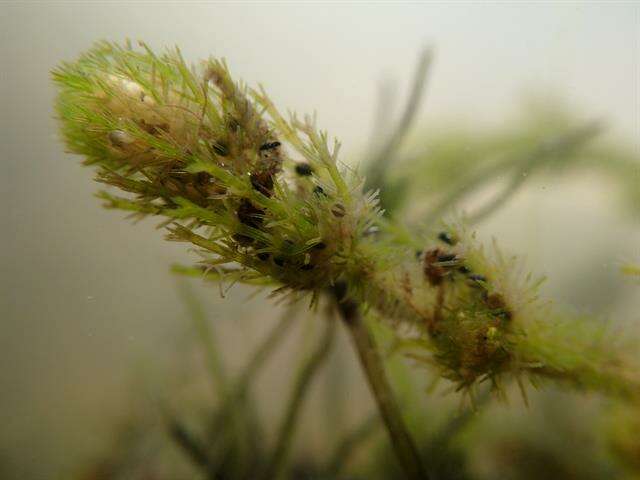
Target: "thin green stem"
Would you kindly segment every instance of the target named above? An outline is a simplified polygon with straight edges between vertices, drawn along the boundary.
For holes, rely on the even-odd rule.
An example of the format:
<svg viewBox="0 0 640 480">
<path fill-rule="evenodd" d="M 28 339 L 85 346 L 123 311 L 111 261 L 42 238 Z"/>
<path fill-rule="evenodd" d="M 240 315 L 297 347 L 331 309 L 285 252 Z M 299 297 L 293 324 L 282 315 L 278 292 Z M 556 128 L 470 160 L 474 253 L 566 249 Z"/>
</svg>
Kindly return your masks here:
<svg viewBox="0 0 640 480">
<path fill-rule="evenodd" d="M 199 341 L 200 341 L 206 358 L 206 366 L 210 376 L 214 390 L 216 395 L 226 391 L 228 386 L 228 380 L 223 361 L 218 348 L 212 331 L 207 320 L 206 315 L 191 286 L 185 282 L 178 283 L 179 293 L 186 307 Z"/>
<path fill-rule="evenodd" d="M 331 478 L 337 478 L 344 466 L 355 450 L 375 433 L 380 425 L 380 420 L 379 415 L 374 414 L 369 416 L 359 425 L 352 431 L 347 434 L 339 444 L 335 450 L 328 465 L 327 472 L 327 476 Z"/>
<path fill-rule="evenodd" d="M 230 389 L 228 376 L 212 330 L 209 325 L 206 315 L 191 286 L 185 282 L 180 282 L 179 287 L 179 292 L 187 308 L 195 330 L 200 341 L 206 357 L 206 365 L 209 372 L 214 393 L 225 401 L 233 393 Z M 243 413 L 236 402 L 227 402 L 231 405 L 228 414 L 232 428 L 232 435 L 237 441 L 239 456 L 244 459 L 247 455 L 246 445 L 243 433 Z M 245 463 L 241 460 L 240 464 Z"/>
<path fill-rule="evenodd" d="M 297 304 L 286 310 L 279 322 L 269 333 L 253 354 L 236 383 L 234 390 L 236 395 L 243 394 L 251 383 L 255 376 L 265 364 L 267 359 L 269 358 L 293 322 L 297 318 L 298 306 Z"/>
<path fill-rule="evenodd" d="M 433 438 L 432 443 L 445 450 L 454 438 L 465 428 L 469 425 L 474 418 L 477 418 L 478 414 L 487 406 L 491 399 L 490 389 L 486 388 L 480 395 L 473 405 L 468 406 L 461 412 L 452 416 L 437 432 Z"/>
<path fill-rule="evenodd" d="M 566 153 L 578 147 L 598 134 L 602 128 L 599 123 L 595 122 L 574 131 L 547 144 L 542 144 L 536 149 L 531 152 L 528 158 L 524 158 L 520 167 L 515 170 L 509 183 L 501 193 L 492 200 L 472 214 L 468 220 L 471 224 L 480 222 L 490 215 L 508 201 L 531 176 L 532 171 L 538 166 L 542 166 L 549 158 L 555 155 Z"/>
<path fill-rule="evenodd" d="M 223 403 L 214 417 L 210 430 L 212 436 L 219 437 L 220 433 L 233 409 L 238 405 L 244 405 L 246 409 L 250 407 L 250 403 L 248 400 L 249 389 L 255 377 L 266 364 L 268 359 L 275 350 L 296 318 L 297 309 L 297 305 L 295 305 L 287 310 L 276 325 L 258 347 L 250 358 L 232 389 L 231 393 L 226 397 Z"/>
<path fill-rule="evenodd" d="M 335 335 L 335 322 L 331 316 L 326 321 L 324 333 L 316 348 L 299 370 L 291 393 L 286 412 L 278 430 L 276 446 L 261 478 L 265 480 L 273 480 L 278 478 L 282 475 L 288 456 L 297 424 L 297 420 L 301 411 L 302 406 L 312 380 L 327 358 L 332 346 Z"/>
<path fill-rule="evenodd" d="M 433 55 L 431 49 L 425 49 L 421 54 L 416 71 L 411 91 L 403 114 L 395 129 L 388 139 L 371 162 L 366 177 L 366 189 L 380 189 L 384 186 L 386 174 L 390 165 L 393 161 L 396 152 L 406 135 L 415 117 L 421 102 L 427 78 Z"/>
<path fill-rule="evenodd" d="M 409 433 L 386 375 L 383 362 L 372 336 L 364 322 L 357 304 L 351 300 L 345 298 L 346 288 L 336 287 L 335 293 L 343 323 L 347 327 L 364 373 L 391 441 L 392 446 L 402 469 L 403 469 L 408 480 L 428 480 L 428 476 L 414 442 Z"/>
<path fill-rule="evenodd" d="M 185 426 L 175 418 L 167 418 L 168 430 L 171 437 L 180 448 L 192 461 L 196 465 L 206 472 L 207 478 L 211 480 L 218 480 L 223 478 L 218 472 L 207 448 L 202 442 L 189 432 Z"/>
<path fill-rule="evenodd" d="M 521 155 L 512 158 L 508 158 L 485 168 L 464 179 L 446 193 L 436 204 L 432 206 L 424 218 L 424 223 L 430 225 L 439 219 L 455 205 L 482 186 L 493 179 L 502 172 L 515 168 L 519 174 L 512 179 L 512 183 L 504 192 L 473 216 L 477 222 L 484 218 L 502 204 L 523 184 L 526 177 L 531 175 L 533 171 L 558 155 L 566 153 L 588 141 L 602 130 L 602 125 L 598 122 L 591 122 L 557 137 L 541 142 L 533 149 Z"/>
</svg>

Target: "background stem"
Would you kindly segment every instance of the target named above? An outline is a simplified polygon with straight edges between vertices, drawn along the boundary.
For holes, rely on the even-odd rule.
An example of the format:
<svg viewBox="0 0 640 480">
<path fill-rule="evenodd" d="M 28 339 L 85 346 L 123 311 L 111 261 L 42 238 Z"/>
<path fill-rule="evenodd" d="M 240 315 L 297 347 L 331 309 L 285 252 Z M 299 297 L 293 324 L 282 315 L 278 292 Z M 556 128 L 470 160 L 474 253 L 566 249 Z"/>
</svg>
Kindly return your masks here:
<svg viewBox="0 0 640 480">
<path fill-rule="evenodd" d="M 331 316 L 326 319 L 325 331 L 315 350 L 299 370 L 289 401 L 285 416 L 278 430 L 276 447 L 265 469 L 261 478 L 265 480 L 274 480 L 280 477 L 285 467 L 300 411 L 312 380 L 326 359 L 331 349 L 335 335 L 335 322 Z"/>
<path fill-rule="evenodd" d="M 380 416 L 375 411 L 369 416 L 340 442 L 334 452 L 328 464 L 327 472 L 328 478 L 338 478 L 343 469 L 355 450 L 371 438 L 373 434 L 379 430 L 380 422 Z"/>
</svg>

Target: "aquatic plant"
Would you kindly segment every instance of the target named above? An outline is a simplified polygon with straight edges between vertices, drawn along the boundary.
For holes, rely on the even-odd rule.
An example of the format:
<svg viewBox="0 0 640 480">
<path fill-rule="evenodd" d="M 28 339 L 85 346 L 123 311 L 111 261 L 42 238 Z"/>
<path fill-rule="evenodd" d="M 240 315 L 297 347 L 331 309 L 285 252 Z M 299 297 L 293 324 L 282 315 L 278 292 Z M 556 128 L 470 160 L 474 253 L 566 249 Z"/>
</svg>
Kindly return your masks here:
<svg viewBox="0 0 640 480">
<path fill-rule="evenodd" d="M 426 224 L 416 227 L 402 221 L 398 192 L 402 184 L 389 179 L 388 167 L 413 115 L 430 61 L 428 52 L 421 59 L 410 105 L 394 134 L 363 169 L 352 168 L 339 159 L 340 144 L 319 128 L 315 117 L 282 116 L 262 87 L 252 88 L 233 79 L 225 60 L 210 59 L 195 67 L 188 65 L 177 48 L 159 56 L 143 43 L 137 47 L 100 42 L 74 62 L 61 64 L 52 74 L 59 91 L 56 105 L 63 137 L 70 151 L 85 157 L 85 164 L 96 169 L 98 182 L 121 191 L 117 194 L 105 189 L 97 194 L 107 208 L 125 210 L 135 218 L 158 216 L 169 240 L 188 243 L 199 251 L 200 259 L 195 267 L 175 266 L 173 271 L 223 283 L 242 283 L 272 289 L 272 296 L 291 304 L 307 300 L 313 309 L 320 305 L 338 313 L 351 338 L 399 462 L 407 478 L 429 478 L 430 463 L 423 463 L 388 381 L 385 364 L 370 326 L 382 325 L 393 333 L 395 349 L 471 396 L 478 385 L 488 381 L 495 393 L 502 396 L 505 384 L 514 378 L 526 397 L 527 382 L 552 381 L 637 402 L 640 392 L 640 376 L 632 358 L 633 347 L 605 328 L 540 300 L 536 280 L 515 256 L 504 254 L 497 245 L 482 246 L 469 226 L 498 208 L 522 183 L 524 173 L 543 167 L 551 157 L 573 153 L 602 129 L 598 122 L 580 126 L 522 153 L 515 162 L 499 164 L 459 180 L 459 187 L 431 204 Z M 278 478 L 285 468 L 290 442 L 307 387 L 330 349 L 335 328 L 331 315 L 326 315 L 324 337 L 297 376 L 272 454 L 265 461 L 263 479 Z M 515 172 L 513 181 L 499 197 L 469 217 L 443 223 L 443 217 L 459 197 L 485 181 L 496 168 Z M 207 470 L 209 462 L 178 425 L 172 424 L 173 435 Z M 243 389 L 230 393 L 229 422 L 235 423 L 233 403 Z"/>
</svg>

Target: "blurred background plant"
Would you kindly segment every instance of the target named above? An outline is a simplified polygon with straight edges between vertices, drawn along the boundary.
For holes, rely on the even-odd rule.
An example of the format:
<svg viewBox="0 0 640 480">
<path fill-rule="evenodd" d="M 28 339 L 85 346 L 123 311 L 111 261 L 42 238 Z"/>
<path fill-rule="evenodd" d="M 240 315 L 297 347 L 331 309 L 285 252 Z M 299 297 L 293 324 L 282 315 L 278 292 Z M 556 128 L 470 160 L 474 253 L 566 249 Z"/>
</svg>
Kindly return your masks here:
<svg viewBox="0 0 640 480">
<path fill-rule="evenodd" d="M 270 452 L 259 451 L 263 437 L 273 441 L 288 404 L 290 372 L 296 372 L 291 354 L 302 363 L 316 350 L 321 333 L 303 310 L 296 313 L 301 322 L 278 321 L 276 310 L 265 320 L 261 298 L 244 305 L 250 291 L 237 286 L 223 303 L 212 304 L 210 299 L 200 307 L 188 285 L 178 288 L 194 328 L 171 337 L 174 348 L 159 361 L 140 361 L 126 401 L 114 402 L 105 413 L 105 421 L 121 416 L 120 427 L 113 430 L 113 448 L 105 448 L 104 442 L 91 435 L 95 460 L 85 467 L 73 468 L 80 478 L 237 478 L 250 463 L 238 459 L 251 458 L 258 466 Z M 385 172 L 386 204 L 389 213 L 417 225 L 436 212 L 468 211 L 482 236 L 488 237 L 498 231 L 526 252 L 530 240 L 494 225 L 505 220 L 499 207 L 522 209 L 522 196 L 533 195 L 533 203 L 544 206 L 544 196 L 571 199 L 572 180 L 587 179 L 587 185 L 607 184 L 616 201 L 604 206 L 605 215 L 626 215 L 624 233 L 613 242 L 608 241 L 590 261 L 575 262 L 571 250 L 556 251 L 561 259 L 570 257 L 562 276 L 550 279 L 544 290 L 553 297 L 603 317 L 636 320 L 628 306 L 638 293 L 632 277 L 617 280 L 601 268 L 604 263 L 632 274 L 637 258 L 630 246 L 637 242 L 638 198 L 638 150 L 612 137 L 606 116 L 591 124 L 556 99 L 526 102 L 520 119 L 493 128 L 481 123 L 460 127 L 464 122 L 422 129 L 419 123 L 406 133 L 404 149 L 394 151 L 394 161 Z M 529 408 L 522 406 L 519 392 L 508 392 L 509 405 L 480 397 L 475 412 L 459 406 L 456 394 L 439 395 L 447 386 L 438 386 L 434 394 L 424 395 L 429 383 L 422 369 L 412 372 L 400 356 L 389 354 L 391 376 L 423 455 L 443 478 L 637 478 L 637 443 L 629 432 L 638 414 L 612 400 L 547 389 L 529 393 Z M 291 478 L 396 478 L 399 474 L 387 442 L 364 391 L 362 379 L 349 366 L 354 362 L 339 331 L 332 350 L 310 391 L 293 444 L 290 466 Z M 548 155 L 545 147 L 596 126 L 602 131 L 578 146 Z M 35 450 L 23 454 L 23 460 L 4 447 L 6 476 L 13 478 L 16 471 L 37 471 L 37 467 L 15 466 L 39 459 Z M 215 428 L 219 414 L 229 414 L 228 398 L 238 398 L 240 431 L 226 431 L 234 422 Z M 549 205 L 542 223 L 563 236 L 581 221 L 551 219 L 554 205 Z M 388 148 L 386 132 L 394 132 L 393 122 L 378 122 L 374 138 Z M 376 331 L 377 340 L 391 352 L 394 346 L 386 331 Z M 375 158 L 368 149 L 345 160 L 357 165 L 359 159 Z M 220 315 L 234 319 L 232 329 L 218 328 Z M 66 414 L 70 425 L 78 418 L 90 419 L 82 410 Z M 215 295 L 215 289 L 192 285 L 201 297 Z M 110 386 L 108 379 L 94 396 L 101 403 Z M 123 278 L 124 291 L 134 292 L 138 286 Z M 579 251 L 585 233 L 578 231 L 573 239 Z M 84 439 L 90 426 L 85 424 L 75 436 Z M 184 314 L 176 309 L 174 323 L 182 325 Z M 381 96 L 382 111 L 392 111 L 392 106 Z M 153 309 L 153 291 L 144 298 Z M 552 248 L 548 241 L 535 247 L 541 250 Z M 280 338 L 282 348 L 269 347 Z M 292 312 L 281 312 L 285 319 L 293 318 Z M 532 236 L 531 230 L 522 229 L 522 236 Z M 76 200 L 83 194 L 76 192 L 68 197 Z M 87 393 L 79 377 L 80 393 Z M 131 316 L 146 316 L 132 309 Z M 37 415 L 53 415 L 51 409 Z M 110 225 L 121 225 L 120 217 Z M 544 264 L 534 270 L 547 271 Z"/>
</svg>

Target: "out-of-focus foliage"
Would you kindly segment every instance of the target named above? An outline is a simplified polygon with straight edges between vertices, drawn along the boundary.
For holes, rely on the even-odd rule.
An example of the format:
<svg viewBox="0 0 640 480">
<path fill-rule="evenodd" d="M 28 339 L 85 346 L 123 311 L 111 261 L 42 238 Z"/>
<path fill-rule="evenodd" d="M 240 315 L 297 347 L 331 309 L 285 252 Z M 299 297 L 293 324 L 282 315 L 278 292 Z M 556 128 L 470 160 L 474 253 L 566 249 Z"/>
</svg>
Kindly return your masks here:
<svg viewBox="0 0 640 480">
<path fill-rule="evenodd" d="M 556 181 L 563 175 L 587 173 L 597 174 L 614 184 L 619 193 L 621 207 L 636 219 L 640 219 L 640 157 L 629 147 L 611 138 L 605 121 L 597 123 L 584 123 L 558 100 L 553 102 L 534 98 L 522 105 L 521 112 L 517 117 L 501 126 L 477 128 L 454 125 L 437 126 L 421 134 L 404 155 L 400 155 L 388 175 L 388 198 L 393 198 L 393 204 L 385 207 L 397 215 L 406 215 L 415 221 L 428 223 L 461 206 L 463 201 L 482 189 L 494 186 L 501 187 L 497 197 L 510 194 L 526 182 L 538 180 Z M 472 221 L 480 220 L 486 213 L 481 205 L 468 212 Z"/>
<path fill-rule="evenodd" d="M 621 267 L 622 274 L 628 275 L 632 277 L 640 277 L 640 266 L 638 265 L 630 264 L 626 264 Z"/>
</svg>

